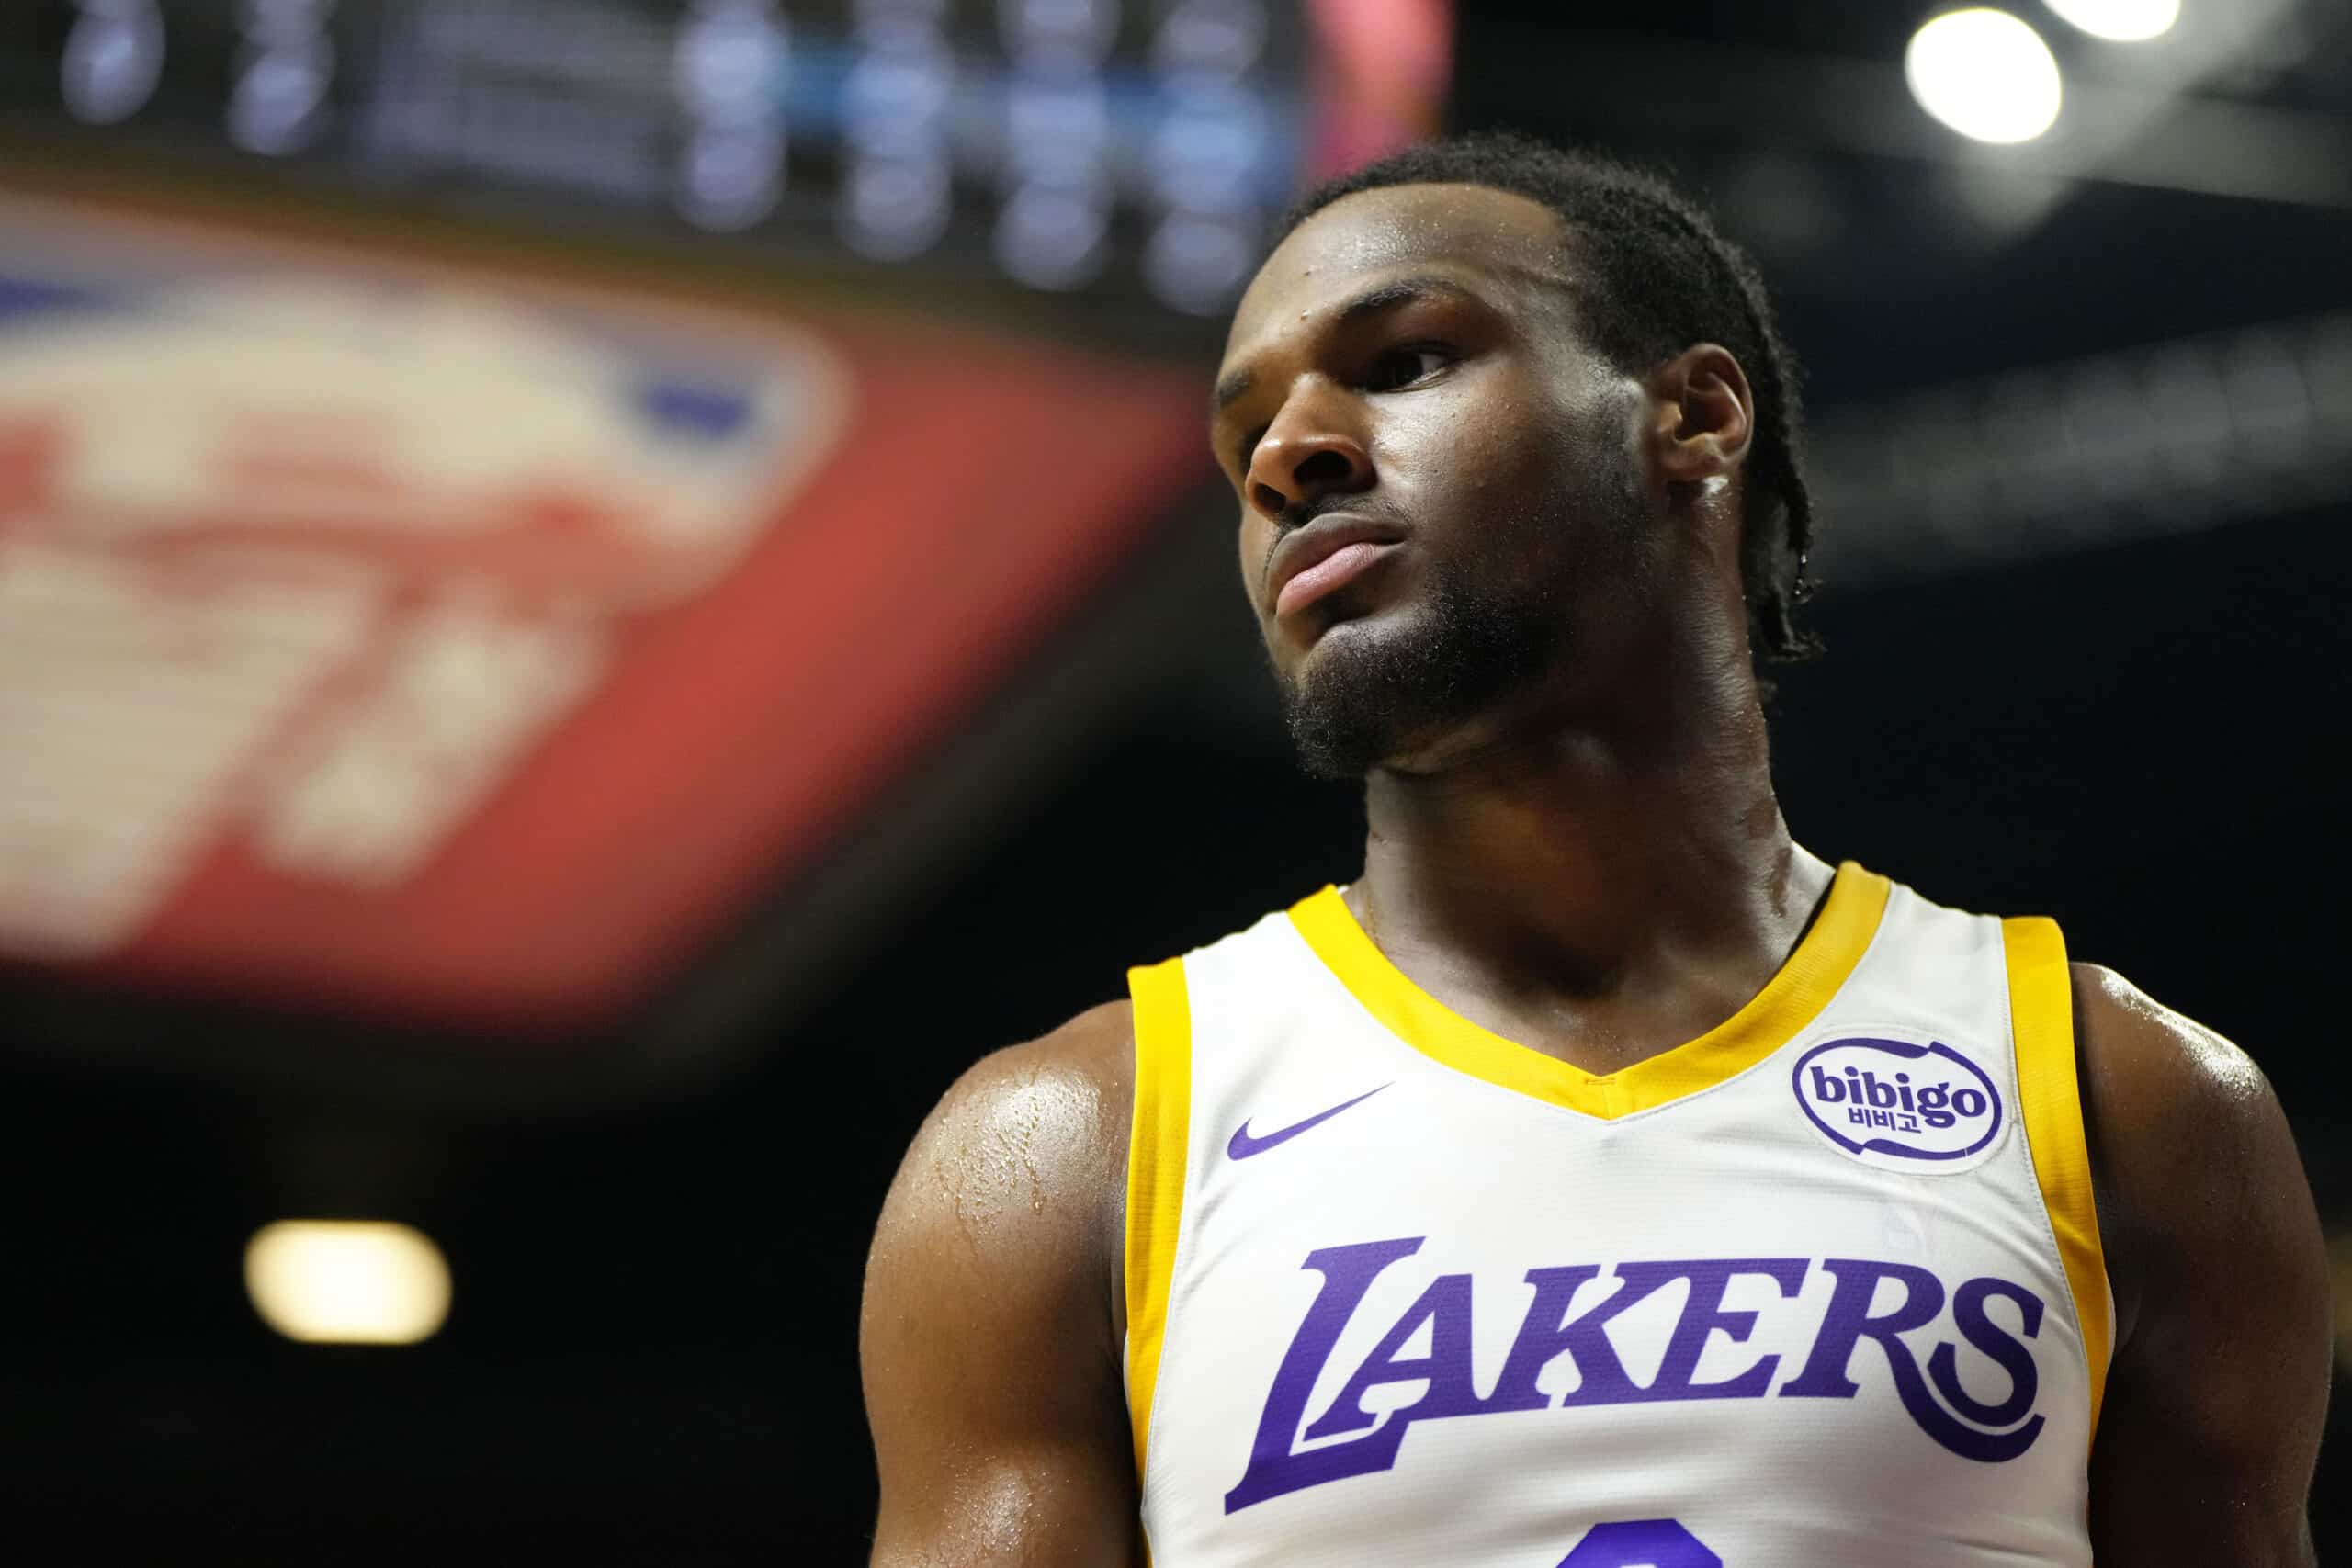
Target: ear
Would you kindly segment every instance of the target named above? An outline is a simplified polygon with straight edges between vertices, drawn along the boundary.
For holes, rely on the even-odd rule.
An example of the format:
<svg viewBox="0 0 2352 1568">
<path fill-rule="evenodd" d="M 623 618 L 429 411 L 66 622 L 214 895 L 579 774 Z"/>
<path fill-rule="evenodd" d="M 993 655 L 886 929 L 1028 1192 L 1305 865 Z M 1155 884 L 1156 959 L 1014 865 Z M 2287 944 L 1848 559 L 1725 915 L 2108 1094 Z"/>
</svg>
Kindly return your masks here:
<svg viewBox="0 0 2352 1568">
<path fill-rule="evenodd" d="M 1704 343 L 1693 345 L 1659 366 L 1646 380 L 1650 403 L 1650 443 L 1656 475 L 1668 484 L 1694 483 L 1735 472 L 1745 459 L 1754 430 L 1754 396 L 1743 370 L 1730 352 L 1718 344 Z"/>
</svg>

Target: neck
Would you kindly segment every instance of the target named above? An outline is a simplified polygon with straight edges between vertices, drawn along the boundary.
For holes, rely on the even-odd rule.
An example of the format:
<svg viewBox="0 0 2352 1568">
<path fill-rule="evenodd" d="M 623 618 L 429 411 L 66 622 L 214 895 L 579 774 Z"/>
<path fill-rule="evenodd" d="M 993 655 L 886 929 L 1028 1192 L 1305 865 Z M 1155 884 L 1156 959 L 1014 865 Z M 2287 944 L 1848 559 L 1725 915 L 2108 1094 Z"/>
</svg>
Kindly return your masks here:
<svg viewBox="0 0 2352 1568">
<path fill-rule="evenodd" d="M 1350 894 L 1351 908 L 1395 963 L 1460 1010 L 1525 1043 L 1607 1068 L 1703 1032 L 1758 990 L 1797 940 L 1830 879 L 1829 867 L 1793 844 L 1771 791 L 1766 728 L 1743 660 L 1735 672 L 1644 692 L 1641 703 L 1615 705 L 1615 715 L 1507 734 L 1422 765 L 1377 769 L 1367 782 L 1368 840 L 1363 877 Z"/>
</svg>

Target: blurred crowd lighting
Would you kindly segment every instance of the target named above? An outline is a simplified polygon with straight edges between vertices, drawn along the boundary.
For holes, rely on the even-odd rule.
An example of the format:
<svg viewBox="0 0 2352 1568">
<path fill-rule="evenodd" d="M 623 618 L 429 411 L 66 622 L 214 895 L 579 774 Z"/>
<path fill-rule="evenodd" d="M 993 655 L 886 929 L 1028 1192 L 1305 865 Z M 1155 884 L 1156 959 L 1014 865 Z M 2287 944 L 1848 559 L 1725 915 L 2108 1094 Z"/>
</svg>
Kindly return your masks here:
<svg viewBox="0 0 2352 1568">
<path fill-rule="evenodd" d="M 1905 75 L 1914 96 L 1929 115 L 1963 135 L 1979 141 L 2005 144 L 2031 141 L 2046 132 L 2057 119 L 2064 97 L 2058 62 L 2041 36 L 2029 25 L 2009 13 L 1990 7 L 1947 12 L 1924 23 L 1914 35 L 1905 53 Z"/>
<path fill-rule="evenodd" d="M 2170 30 L 2181 13 L 2179 0 L 2043 0 L 2050 9 L 2075 27 L 2099 39 L 2125 42 L 2144 41 L 2161 36 Z"/>
<path fill-rule="evenodd" d="M 953 172 L 948 112 L 954 91 L 956 62 L 937 5 L 872 0 L 856 14 L 854 37 L 862 52 L 842 79 L 843 189 L 835 221 L 849 248 L 876 261 L 895 262 L 922 254 L 944 237 L 951 217 Z"/>
<path fill-rule="evenodd" d="M 248 1293 L 259 1315 L 278 1334 L 301 1342 L 403 1345 L 421 1342 L 436 1333 L 446 1320 L 451 1298 L 450 1271 L 438 1247 L 422 1233 L 399 1223 L 363 1221 L 282 1221 L 263 1227 L 248 1243 L 243 1269 Z"/>
<path fill-rule="evenodd" d="M 1105 294 L 1208 317 L 1232 303 L 1272 215 L 1338 152 L 1351 165 L 1434 130 L 1452 65 L 1451 0 L 999 0 L 989 6 L 931 0 L 16 0 L 37 20 L 0 29 L 0 129 L 73 127 L 85 152 L 232 158 L 263 178 L 406 189 L 442 204 L 470 192 L 534 215 L 686 226 L 701 236 L 992 273 L 1036 290 Z"/>
<path fill-rule="evenodd" d="M 112 125 L 127 119 L 145 107 L 160 84 L 167 47 L 163 17 L 157 0 L 86 0 L 67 36 L 60 66 L 60 85 L 66 108 L 77 119 L 94 126 Z"/>
<path fill-rule="evenodd" d="M 2341 493 L 2345 464 L 2352 459 L 2352 314 L 2338 314 L 2201 336 L 1922 390 L 1884 408 L 1827 412 L 1816 427 L 1812 456 L 1826 516 L 1835 520 L 1837 574 L 1844 583 L 2053 554 L 2140 535 L 2175 532 L 2314 503 Z"/>
<path fill-rule="evenodd" d="M 790 52 L 788 26 L 771 0 L 695 0 L 681 21 L 674 44 L 674 77 L 683 121 L 681 172 L 675 197 L 682 216 L 700 227 L 722 232 L 749 229 L 773 213 L 783 191 L 786 141 L 782 102 L 773 89 L 788 70 Z"/>
</svg>

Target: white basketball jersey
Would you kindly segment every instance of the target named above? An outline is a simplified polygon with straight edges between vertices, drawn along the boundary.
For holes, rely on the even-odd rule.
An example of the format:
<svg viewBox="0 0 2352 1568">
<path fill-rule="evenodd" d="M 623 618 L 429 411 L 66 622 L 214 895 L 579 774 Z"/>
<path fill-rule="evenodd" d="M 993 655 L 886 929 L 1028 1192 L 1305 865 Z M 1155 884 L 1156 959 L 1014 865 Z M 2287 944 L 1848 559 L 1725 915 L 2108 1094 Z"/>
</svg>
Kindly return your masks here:
<svg viewBox="0 0 2352 1568">
<path fill-rule="evenodd" d="M 1134 972 L 1137 1065 L 1127 1217 L 1127 1381 L 1148 1551 L 1157 1568 L 1323 1563 L 1463 1568 L 1984 1568 L 2087 1563 L 2086 1461 L 2112 1330 L 2076 1090 L 2067 961 L 2053 924 L 1951 911 L 1849 863 L 1788 964 L 1748 1005 L 1707 1035 L 1617 1073 L 1597 1077 L 1489 1032 L 1444 1008 L 1388 963 L 1331 888 L 1186 957 Z"/>
</svg>

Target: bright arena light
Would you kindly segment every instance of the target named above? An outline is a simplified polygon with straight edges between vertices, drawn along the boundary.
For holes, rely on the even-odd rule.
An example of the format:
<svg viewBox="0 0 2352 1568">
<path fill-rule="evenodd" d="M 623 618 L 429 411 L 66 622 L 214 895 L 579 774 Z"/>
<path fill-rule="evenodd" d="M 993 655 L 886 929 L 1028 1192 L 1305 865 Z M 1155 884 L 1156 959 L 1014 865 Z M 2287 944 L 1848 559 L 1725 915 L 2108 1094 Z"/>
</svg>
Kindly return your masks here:
<svg viewBox="0 0 2352 1568">
<path fill-rule="evenodd" d="M 295 1340 L 321 1343 L 411 1344 L 427 1338 L 443 1325 L 451 1295 L 449 1269 L 432 1240 L 406 1225 L 378 1222 L 286 1221 L 264 1226 L 247 1245 L 244 1271 L 249 1295 L 261 1316 L 277 1332 Z"/>
<path fill-rule="evenodd" d="M 1947 12 L 1924 23 L 1912 39 L 1905 54 L 1905 73 L 1914 96 L 1930 115 L 1962 134 L 1986 142 L 2015 144 L 2044 133 L 2056 119 L 2063 96 L 2057 62 L 2039 33 L 2014 15 L 1986 7 Z"/>
<path fill-rule="evenodd" d="M 2080 30 L 2111 41 L 2143 41 L 2161 36 L 2173 27 L 2180 13 L 2180 0 L 2043 0 L 2050 9 Z"/>
</svg>

